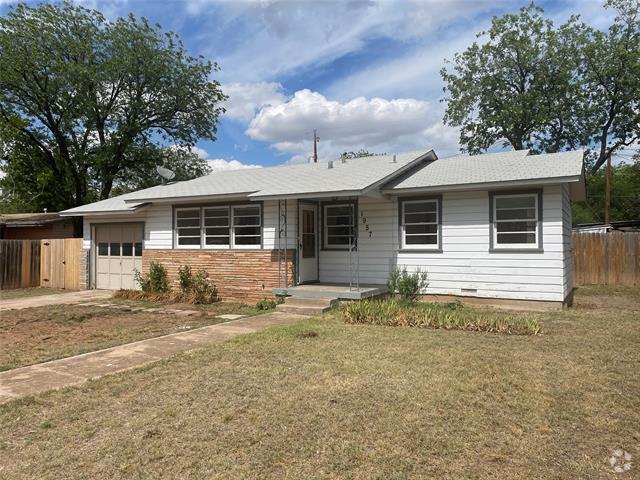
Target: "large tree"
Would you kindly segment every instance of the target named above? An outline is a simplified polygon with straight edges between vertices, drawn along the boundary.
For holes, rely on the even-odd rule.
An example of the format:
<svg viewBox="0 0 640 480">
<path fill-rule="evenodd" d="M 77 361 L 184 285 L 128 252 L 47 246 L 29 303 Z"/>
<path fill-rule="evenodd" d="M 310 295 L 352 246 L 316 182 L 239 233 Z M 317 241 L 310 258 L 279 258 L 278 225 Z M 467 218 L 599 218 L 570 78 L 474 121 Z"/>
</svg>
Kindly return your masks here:
<svg viewBox="0 0 640 480">
<path fill-rule="evenodd" d="M 536 152 L 551 152 L 580 147 L 591 149 L 590 157 L 596 171 L 606 160 L 606 156 L 640 139 L 640 27 L 637 0 L 610 0 L 606 6 L 618 10 L 618 15 L 607 32 L 600 32 L 585 25 L 575 16 L 557 29 L 545 16 L 542 9 L 532 4 L 521 9 L 519 13 L 495 17 L 489 30 L 478 35 L 483 42 L 473 44 L 465 51 L 456 55 L 441 72 L 444 80 L 447 106 L 444 119 L 448 125 L 461 127 L 460 142 L 466 152 L 479 153 L 500 142 L 517 149 L 528 148 Z"/>
<path fill-rule="evenodd" d="M 201 139 L 215 140 L 218 117 L 224 111 L 219 103 L 225 99 L 218 82 L 210 78 L 218 68 L 216 64 L 187 54 L 179 37 L 132 15 L 109 22 L 98 12 L 68 3 L 60 5 L 43 4 L 35 7 L 19 4 L 0 20 L 0 143 L 4 144 L 5 177 L 2 181 L 3 190 L 20 183 L 20 188 L 47 193 L 35 207 L 66 208 L 109 197 L 114 187 L 120 182 L 123 189 L 131 188 L 133 176 L 147 185 L 156 165 L 167 161 L 166 149 L 170 144 L 188 148 Z M 206 165 L 194 155 L 172 155 L 173 167 L 198 175 Z"/>
</svg>

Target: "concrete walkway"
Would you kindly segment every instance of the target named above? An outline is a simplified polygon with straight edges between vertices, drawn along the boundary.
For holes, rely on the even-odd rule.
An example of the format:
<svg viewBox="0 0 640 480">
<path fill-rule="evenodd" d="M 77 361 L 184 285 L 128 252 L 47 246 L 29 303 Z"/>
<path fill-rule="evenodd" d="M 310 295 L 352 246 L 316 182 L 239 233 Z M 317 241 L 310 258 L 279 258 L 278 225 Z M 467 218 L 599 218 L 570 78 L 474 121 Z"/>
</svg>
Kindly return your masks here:
<svg viewBox="0 0 640 480">
<path fill-rule="evenodd" d="M 0 300 L 0 311 L 46 306 L 50 305 L 71 304 L 89 301 L 109 299 L 113 295 L 113 291 L 109 290 L 85 290 L 81 291 L 71 291 L 66 293 L 47 295 L 41 295 L 29 297 L 24 297 L 12 299 Z"/>
<path fill-rule="evenodd" d="M 58 389 L 160 360 L 177 353 L 219 342 L 243 334 L 256 332 L 274 325 L 283 325 L 293 323 L 306 317 L 299 315 L 275 312 L 204 327 L 189 331 L 162 336 L 71 357 L 6 371 L 0 373 L 0 404 L 25 396 L 33 395 L 49 390 Z"/>
</svg>

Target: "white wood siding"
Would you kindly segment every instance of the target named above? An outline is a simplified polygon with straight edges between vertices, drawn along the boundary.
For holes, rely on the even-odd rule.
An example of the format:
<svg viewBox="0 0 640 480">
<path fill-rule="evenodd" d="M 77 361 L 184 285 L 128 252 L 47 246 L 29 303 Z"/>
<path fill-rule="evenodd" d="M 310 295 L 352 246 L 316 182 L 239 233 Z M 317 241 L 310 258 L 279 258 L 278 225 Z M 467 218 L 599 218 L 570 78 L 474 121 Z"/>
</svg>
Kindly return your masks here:
<svg viewBox="0 0 640 480">
<path fill-rule="evenodd" d="M 145 223 L 144 242 L 144 249 L 168 249 L 172 248 L 172 209 L 170 205 L 152 205 L 137 213 L 114 215 L 85 216 L 83 223 L 83 247 L 88 250 L 91 246 L 91 236 L 90 225 L 102 223 L 143 222 Z"/>
<path fill-rule="evenodd" d="M 277 242 L 278 238 L 278 201 L 265 201 L 263 204 L 263 248 L 268 249 L 276 249 L 278 246 Z M 287 248 L 297 248 L 297 200 L 287 200 Z"/>
<path fill-rule="evenodd" d="M 172 249 L 172 241 L 173 211 L 171 205 L 153 205 L 137 213 L 116 215 L 108 215 L 88 216 L 84 217 L 83 227 L 84 249 L 90 249 L 90 225 L 100 223 L 141 222 L 145 222 L 144 249 Z M 266 201 L 263 205 L 263 218 L 264 224 L 263 235 L 264 249 L 277 249 L 278 211 L 278 201 Z M 297 203 L 290 199 L 287 205 L 288 231 L 287 240 L 288 248 L 296 248 L 297 227 L 296 223 L 297 217 Z"/>
<path fill-rule="evenodd" d="M 385 284 L 391 268 L 406 266 L 410 271 L 419 268 L 428 271 L 430 283 L 426 293 L 479 296 L 483 297 L 559 301 L 564 300 L 565 284 L 565 251 L 563 223 L 563 199 L 561 186 L 549 186 L 543 190 L 543 241 L 544 253 L 489 253 L 489 200 L 487 191 L 443 193 L 442 253 L 398 253 L 398 208 L 397 199 L 361 198 L 359 202 L 359 224 L 360 246 L 360 283 Z M 320 251 L 320 280 L 324 282 L 349 282 L 349 252 Z M 364 218 L 369 225 L 370 237 L 365 229 Z"/>
<path fill-rule="evenodd" d="M 573 252 L 572 229 L 572 214 L 569 186 L 565 183 L 562 187 L 562 201 L 563 253 L 564 257 L 563 262 L 564 269 L 563 284 L 563 294 L 565 298 L 573 291 L 573 277 L 574 263 Z"/>
</svg>

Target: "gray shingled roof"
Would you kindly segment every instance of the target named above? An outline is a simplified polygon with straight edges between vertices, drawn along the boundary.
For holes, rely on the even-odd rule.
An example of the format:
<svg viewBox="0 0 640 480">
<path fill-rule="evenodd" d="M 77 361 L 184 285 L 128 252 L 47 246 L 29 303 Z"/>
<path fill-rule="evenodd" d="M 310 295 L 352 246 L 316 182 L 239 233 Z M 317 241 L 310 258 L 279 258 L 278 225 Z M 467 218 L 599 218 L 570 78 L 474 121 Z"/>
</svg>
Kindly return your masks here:
<svg viewBox="0 0 640 480">
<path fill-rule="evenodd" d="M 468 188 L 474 185 L 497 184 L 504 182 L 523 182 L 531 183 L 561 179 L 568 182 L 570 176 L 577 182 L 582 174 L 583 154 L 581 150 L 553 154 L 529 155 L 527 150 L 505 152 L 479 155 L 460 155 L 440 159 L 426 164 L 414 173 L 404 178 L 391 182 L 382 189 L 386 193 L 399 193 L 403 191 L 434 191 L 454 186 Z"/>
<path fill-rule="evenodd" d="M 132 212 L 149 203 L 164 201 L 210 200 L 241 197 L 257 200 L 261 199 L 345 196 L 355 196 L 383 186 L 382 191 L 389 194 L 479 187 L 483 185 L 538 183 L 557 180 L 566 182 L 579 181 L 582 173 L 583 153 L 578 151 L 539 155 L 528 155 L 528 150 L 522 150 L 480 155 L 460 155 L 436 160 L 434 151 L 422 151 L 397 154 L 395 164 L 391 155 L 351 159 L 344 163 L 339 160 L 333 162 L 333 168 L 328 168 L 327 163 L 295 165 L 218 172 L 192 180 L 157 186 L 64 211 L 63 215 L 103 214 Z"/>
<path fill-rule="evenodd" d="M 428 159 L 436 159 L 435 153 L 430 150 L 401 153 L 396 156 L 396 163 L 393 162 L 393 155 L 385 155 L 350 159 L 343 163 L 339 160 L 333 161 L 333 168 L 329 168 L 326 162 L 311 164 L 293 165 L 217 172 L 192 180 L 157 186 L 64 211 L 64 215 L 134 211 L 132 209 L 146 203 L 169 199 L 182 200 L 206 198 L 247 197 L 254 199 L 314 196 L 358 195 L 370 188 L 388 180 L 393 176 Z"/>
</svg>

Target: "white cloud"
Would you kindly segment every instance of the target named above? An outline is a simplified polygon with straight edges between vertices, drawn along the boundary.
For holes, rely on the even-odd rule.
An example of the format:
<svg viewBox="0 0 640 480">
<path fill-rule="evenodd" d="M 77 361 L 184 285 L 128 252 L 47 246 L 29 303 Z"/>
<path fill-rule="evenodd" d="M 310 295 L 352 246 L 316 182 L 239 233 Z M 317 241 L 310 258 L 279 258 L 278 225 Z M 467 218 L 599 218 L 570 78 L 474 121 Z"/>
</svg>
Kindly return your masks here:
<svg viewBox="0 0 640 480">
<path fill-rule="evenodd" d="M 248 83 L 231 83 L 222 85 L 222 90 L 229 98 L 224 104 L 226 111 L 224 116 L 231 119 L 245 122 L 249 122 L 260 109 L 266 106 L 277 105 L 282 103 L 286 100 L 286 96 L 282 92 L 282 85 L 276 82 L 264 82 Z"/>
<path fill-rule="evenodd" d="M 371 151 L 390 153 L 396 151 L 437 147 L 441 154 L 457 151 L 457 131 L 441 124 L 441 106 L 412 98 L 388 100 L 381 98 L 370 98 L 359 97 L 343 103 L 330 100 L 319 93 L 307 89 L 296 92 L 290 100 L 281 104 L 263 108 L 250 123 L 246 133 L 251 139 L 269 142 L 279 151 L 293 155 L 290 161 L 295 163 L 308 161 L 312 147 L 312 130 L 317 129 L 320 137 L 319 156 L 323 158 L 334 158 L 342 152 L 365 148 Z"/>
<path fill-rule="evenodd" d="M 263 81 L 289 75 L 302 70 L 321 66 L 346 55 L 363 50 L 371 40 L 390 39 L 394 41 L 406 41 L 409 50 L 413 41 L 436 36 L 443 26 L 467 21 L 481 12 L 496 12 L 505 2 L 481 2 L 474 0 L 453 0 L 446 2 L 440 0 L 390 1 L 321 1 L 317 2 L 297 1 L 256 1 L 228 2 L 216 0 L 191 0 L 188 4 L 188 13 L 202 17 L 215 14 L 216 28 L 208 32 L 209 54 L 217 59 L 222 68 L 219 77 L 226 81 Z"/>
<path fill-rule="evenodd" d="M 245 164 L 235 159 L 210 158 L 210 154 L 204 149 L 196 146 L 192 146 L 190 151 L 196 154 L 202 159 L 206 160 L 212 172 L 220 171 L 244 169 L 247 168 L 261 168 L 261 165 L 249 164 Z M 170 148 L 183 148 L 181 147 L 174 146 Z"/>
<path fill-rule="evenodd" d="M 236 170 L 250 168 L 261 168 L 261 165 L 246 164 L 234 159 L 230 160 L 220 159 L 206 159 L 212 172 L 221 171 L 232 170 Z"/>
</svg>

